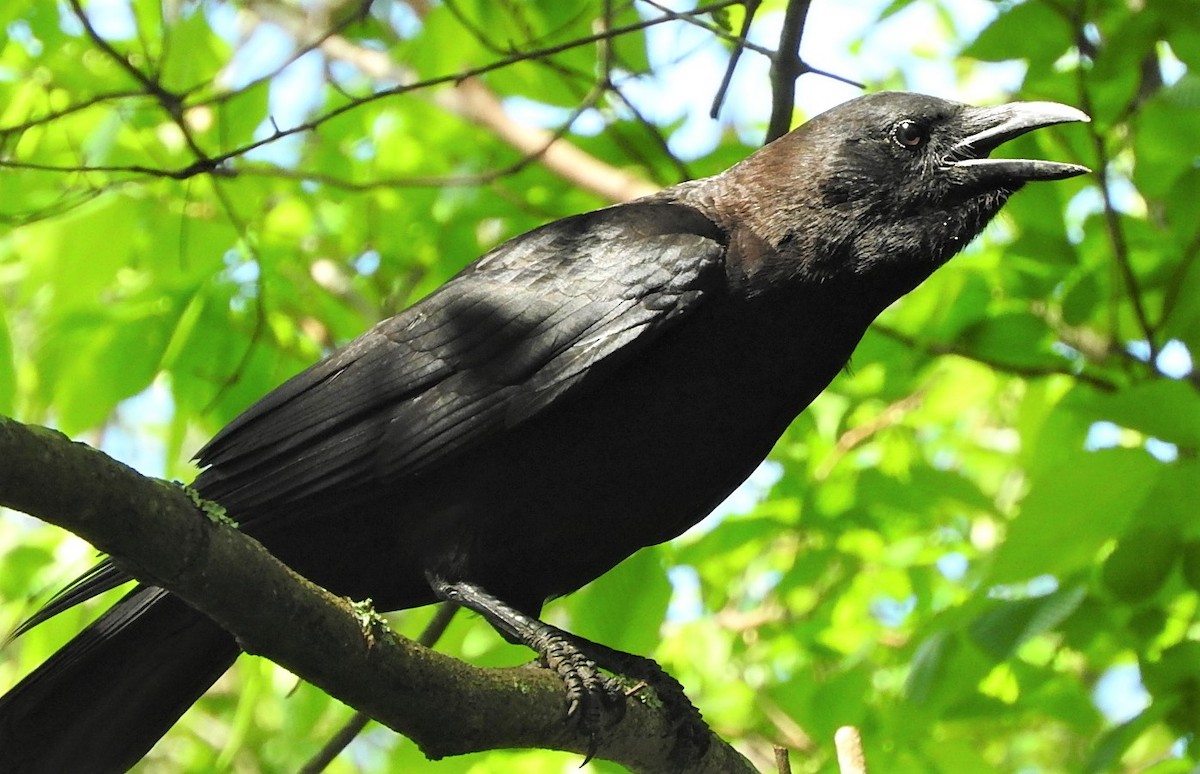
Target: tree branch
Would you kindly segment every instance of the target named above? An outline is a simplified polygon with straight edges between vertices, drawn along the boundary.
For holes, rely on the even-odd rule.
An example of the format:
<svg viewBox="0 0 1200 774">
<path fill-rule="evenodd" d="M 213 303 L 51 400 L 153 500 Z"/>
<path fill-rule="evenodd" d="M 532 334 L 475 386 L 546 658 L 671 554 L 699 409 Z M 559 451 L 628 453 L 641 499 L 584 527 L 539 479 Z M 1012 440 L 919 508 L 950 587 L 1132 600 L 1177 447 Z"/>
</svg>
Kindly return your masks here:
<svg viewBox="0 0 1200 774">
<path fill-rule="evenodd" d="M 799 53 L 805 21 L 810 4 L 809 0 L 789 0 L 785 14 L 778 49 L 773 60 L 771 71 L 772 91 L 772 112 L 769 120 L 766 142 L 770 142 L 786 133 L 790 128 L 794 109 L 796 80 L 804 72 L 805 66 Z"/>
<path fill-rule="evenodd" d="M 114 563 L 145 582 L 165 587 L 233 633 L 247 652 L 263 655 L 413 740 L 429 758 L 502 748 L 535 747 L 586 754 L 589 736 L 565 720 L 562 682 L 547 670 L 531 667 L 479 669 L 381 629 L 364 630 L 349 600 L 335 596 L 292 572 L 247 535 L 203 516 L 180 487 L 145 477 L 84 444 L 74 443 L 58 432 L 0 417 L 0 504 L 70 529 L 113 557 Z M 638 700 L 630 700 L 624 718 L 604 733 L 596 754 L 638 772 L 723 772 L 754 771 L 746 760 L 714 734 L 702 759 L 681 762 L 671 758 L 672 725 L 662 711 Z"/>
<path fill-rule="evenodd" d="M 1084 371 L 1076 371 L 1068 368 L 1066 364 L 1061 368 L 1050 366 L 1038 366 L 1009 363 L 986 357 L 949 343 L 932 341 L 920 341 L 915 337 L 878 321 L 871 326 L 872 330 L 907 346 L 936 356 L 947 355 L 954 355 L 983 364 L 1001 373 L 1005 373 L 1027 378 L 1036 378 L 1057 375 L 1068 376 L 1105 392 L 1114 392 L 1118 386 L 1106 378 Z"/>
<path fill-rule="evenodd" d="M 184 119 L 183 98 L 178 94 L 171 92 L 155 79 L 147 75 L 136 67 L 97 32 L 81 5 L 80 0 L 70 0 L 70 6 L 83 27 L 88 37 L 98 49 L 142 86 L 146 93 L 153 97 L 170 117 L 179 130 L 189 149 L 201 164 L 207 161 L 207 155 L 196 142 L 187 123 Z"/>
<path fill-rule="evenodd" d="M 1102 199 L 1104 222 L 1116 266 L 1129 297 L 1134 316 L 1141 334 L 1146 340 L 1149 350 L 1149 362 L 1156 362 L 1159 352 L 1156 328 L 1151 322 L 1144 304 L 1142 291 L 1133 267 L 1122 221 L 1111 192 L 1112 161 L 1108 152 L 1106 136 L 1108 132 L 1103 132 L 1098 120 L 1094 120 L 1086 126 L 1096 156 L 1095 173 Z M 1085 75 L 1087 68 L 1077 67 L 1076 72 L 1080 108 L 1092 116 L 1097 116 Z M 1088 52 L 1088 48 L 1078 42 L 1086 40 L 1085 23 L 1077 8 L 1067 15 L 1075 29 L 1075 38 L 1081 52 Z M 1113 313 L 1113 333 L 1119 336 L 1119 315 Z M 1089 52 L 1089 58 L 1094 58 L 1095 52 Z"/>
<path fill-rule="evenodd" d="M 772 89 L 772 109 L 764 145 L 790 131 L 795 104 L 796 80 L 804 73 L 813 73 L 864 89 L 864 85 L 856 81 L 810 65 L 801 58 L 800 50 L 806 19 L 812 0 L 788 0 L 777 50 L 772 57 L 771 77 Z"/>
<path fill-rule="evenodd" d="M 290 136 L 312 132 L 335 118 L 371 103 L 403 94 L 447 84 L 457 84 L 520 62 L 534 60 L 638 31 L 672 20 L 668 15 L 609 29 L 559 44 L 520 53 L 486 64 L 468 68 L 456 73 L 436 76 L 417 82 L 408 81 L 341 104 L 309 120 L 288 128 L 277 128 L 270 135 L 222 152 L 199 158 L 190 164 L 174 169 L 157 169 L 138 164 L 128 165 L 80 165 L 72 166 L 14 161 L 0 158 L 0 168 L 9 168 L 56 172 L 106 172 L 165 177 L 181 180 L 203 174 L 232 175 L 237 173 L 226 165 L 230 161 Z M 693 13 L 706 13 L 737 3 L 742 0 L 720 0 L 697 9 Z M 188 108 L 207 103 L 200 102 L 183 107 Z M 6 130 L 0 127 L 0 136 Z M 231 98 L 231 93 L 221 98 Z"/>
<path fill-rule="evenodd" d="M 509 116 L 500 99 L 477 77 L 468 77 L 457 83 L 456 88 L 439 91 L 432 99 L 437 105 L 491 131 L 500 139 L 524 155 L 517 163 L 490 174 L 491 179 L 512 174 L 536 161 L 563 179 L 580 188 L 591 191 L 611 202 L 623 202 L 656 192 L 659 188 L 630 173 L 600 161 L 562 138 L 576 117 L 602 97 L 604 83 L 593 89 L 558 132 L 519 124 Z M 414 72 L 394 62 L 389 54 L 357 45 L 339 35 L 326 35 L 317 45 L 327 57 L 352 64 L 373 79 L 409 83 L 419 80 Z M 303 16 L 279 11 L 270 16 L 271 21 L 281 26 L 303 44 L 310 33 L 304 26 Z M 597 45 L 607 45 L 608 38 L 597 38 Z"/>
</svg>

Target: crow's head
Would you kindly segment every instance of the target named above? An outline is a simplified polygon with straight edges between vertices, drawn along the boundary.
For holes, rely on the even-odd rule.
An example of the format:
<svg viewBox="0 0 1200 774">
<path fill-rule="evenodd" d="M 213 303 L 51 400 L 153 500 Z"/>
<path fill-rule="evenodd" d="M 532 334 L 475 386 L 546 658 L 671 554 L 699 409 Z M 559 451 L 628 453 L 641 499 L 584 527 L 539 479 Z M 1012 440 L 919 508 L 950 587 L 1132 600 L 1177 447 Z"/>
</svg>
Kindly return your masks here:
<svg viewBox="0 0 1200 774">
<path fill-rule="evenodd" d="M 824 203 L 836 206 L 848 205 L 885 219 L 956 207 L 980 197 L 990 200 L 997 194 L 1009 196 L 1029 181 L 1063 179 L 1088 172 L 1080 165 L 1040 160 L 989 158 L 989 154 L 1004 142 L 1038 128 L 1063 123 L 1090 120 L 1080 110 L 1051 102 L 1019 102 L 993 107 L 977 107 L 918 94 L 885 92 L 861 97 L 823 114 L 797 131 L 813 147 L 822 149 L 825 160 L 819 185 Z"/>
<path fill-rule="evenodd" d="M 1089 172 L 1081 165 L 1040 160 L 989 158 L 989 154 L 1004 142 L 1040 127 L 1090 119 L 1077 109 L 1050 102 L 1019 102 L 993 107 L 978 107 L 913 93 L 883 92 L 862 96 L 819 115 L 726 173 L 729 186 L 755 200 L 758 210 L 739 214 L 753 222 L 758 236 L 785 255 L 794 275 L 818 279 L 869 274 L 897 284 L 898 295 L 908 290 L 975 237 L 1014 192 L 1030 181 L 1063 179 Z"/>
</svg>

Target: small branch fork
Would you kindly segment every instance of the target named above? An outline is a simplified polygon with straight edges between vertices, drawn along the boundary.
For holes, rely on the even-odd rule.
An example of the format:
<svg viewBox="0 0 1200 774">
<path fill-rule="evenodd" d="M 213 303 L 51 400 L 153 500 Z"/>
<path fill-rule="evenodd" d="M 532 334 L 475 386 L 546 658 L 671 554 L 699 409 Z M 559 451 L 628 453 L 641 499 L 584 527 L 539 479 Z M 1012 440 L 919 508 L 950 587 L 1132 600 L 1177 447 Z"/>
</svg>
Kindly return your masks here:
<svg viewBox="0 0 1200 774">
<path fill-rule="evenodd" d="M 92 172 L 126 173 L 184 180 L 201 174 L 232 175 L 237 173 L 226 166 L 231 160 L 290 136 L 314 131 L 324 124 L 346 113 L 380 100 L 446 84 L 456 84 L 525 61 L 541 59 L 575 48 L 590 45 L 642 30 L 673 20 L 673 15 L 663 15 L 627 25 L 613 27 L 559 44 L 517 53 L 486 64 L 452 73 L 414 81 L 409 81 L 350 100 L 309 120 L 288 128 L 276 128 L 268 136 L 224 151 L 209 153 L 198 146 L 184 118 L 186 110 L 230 99 L 228 94 L 188 103 L 187 95 L 172 93 L 157 80 L 140 70 L 95 31 L 78 0 L 71 0 L 71 6 L 92 42 L 141 85 L 148 96 L 156 101 L 180 129 L 195 160 L 189 164 L 173 169 L 156 168 L 144 165 L 89 165 L 69 166 L 0 159 L 0 167 L 67 173 Z M 738 4 L 743 0 L 720 0 L 696 9 L 692 14 L 705 14 Z M 29 123 L 16 127 L 0 127 L 0 138 L 29 127 Z M 336 31 L 332 31 L 322 38 L 331 37 Z"/>
<path fill-rule="evenodd" d="M 186 116 L 190 110 L 224 103 L 247 90 L 260 86 L 297 58 L 319 48 L 329 55 L 354 61 L 363 55 L 386 56 L 351 45 L 338 34 L 361 15 L 347 15 L 331 28 L 316 35 L 303 35 L 303 44 L 283 65 L 237 91 L 197 98 L 199 88 L 183 92 L 170 91 L 155 74 L 142 70 L 97 32 L 79 0 L 70 0 L 69 4 L 90 42 L 138 84 L 139 90 L 121 89 L 49 112 L 37 119 L 0 128 L 0 141 L 83 110 L 114 101 L 145 98 L 157 104 L 177 128 L 193 160 L 173 169 L 142 164 L 96 164 L 62 165 L 0 157 L 0 167 L 46 172 L 123 174 L 185 180 L 201 175 L 227 177 L 248 174 L 301 178 L 348 189 L 408 185 L 483 184 L 514 173 L 537 160 L 551 165 L 567 144 L 560 141 L 567 128 L 519 143 L 504 135 L 504 127 L 488 126 L 525 154 L 521 160 L 502 169 L 473 176 L 394 179 L 358 184 L 317 174 L 294 172 L 257 163 L 234 168 L 230 162 L 292 135 L 311 132 L 332 119 L 375 101 L 447 84 L 465 85 L 485 74 L 523 61 L 540 60 L 576 47 L 598 44 L 603 55 L 607 41 L 670 21 L 683 20 L 735 44 L 727 70 L 713 104 L 714 115 L 722 103 L 743 48 L 769 57 L 773 63 L 773 112 L 769 140 L 786 131 L 793 111 L 795 78 L 808 71 L 853 84 L 853 81 L 811 66 L 800 59 L 798 49 L 809 2 L 789 2 L 778 52 L 757 46 L 746 39 L 761 0 L 721 0 L 685 13 L 675 11 L 654 0 L 639 0 L 660 12 L 659 16 L 623 26 L 600 25 L 595 33 L 559 44 L 510 54 L 490 63 L 451 74 L 419 79 L 405 71 L 395 86 L 355 98 L 295 126 L 284 128 L 276 126 L 270 134 L 248 143 L 215 152 L 203 148 Z M 738 35 L 734 36 L 702 17 L 742 3 L 747 9 Z M 646 194 L 651 188 L 625 181 L 603 195 L 613 202 Z M 606 82 L 588 93 L 592 104 L 610 84 Z M 564 158 L 559 167 L 578 166 Z M 466 101 L 479 105 L 477 94 Z M 468 106 L 467 118 L 478 120 Z M 483 114 L 485 123 L 495 110 Z M 373 62 L 368 72 L 379 69 Z"/>
</svg>

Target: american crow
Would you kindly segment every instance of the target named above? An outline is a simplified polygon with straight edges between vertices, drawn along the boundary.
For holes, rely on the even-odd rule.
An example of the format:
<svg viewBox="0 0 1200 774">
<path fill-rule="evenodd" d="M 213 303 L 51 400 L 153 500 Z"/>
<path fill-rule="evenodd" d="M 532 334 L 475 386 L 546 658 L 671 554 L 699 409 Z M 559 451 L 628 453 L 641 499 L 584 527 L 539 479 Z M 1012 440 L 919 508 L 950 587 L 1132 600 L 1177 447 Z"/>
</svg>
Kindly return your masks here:
<svg viewBox="0 0 1200 774">
<path fill-rule="evenodd" d="M 381 609 L 409 608 L 448 598 L 478 611 L 511 640 L 582 649 L 578 641 L 536 620 L 545 600 L 576 590 L 639 549 L 675 537 L 705 516 L 760 463 L 787 426 L 839 372 L 872 319 L 967 244 L 1025 182 L 1073 177 L 1088 170 L 1069 163 L 987 158 L 998 144 L 1038 127 L 1089 119 L 1078 110 L 1045 101 L 980 108 L 910 93 L 876 93 L 822 114 L 718 176 L 681 184 L 641 200 L 559 220 L 514 238 L 471 264 L 435 292 L 282 385 L 243 413 L 199 452 L 198 492 L 224 505 L 245 529 L 296 570 L 338 594 L 373 599 Z M 119 771 L 135 763 L 239 653 L 232 636 L 160 588 L 140 585 L 0 700 L 0 769 L 6 772 Z M 29 625 L 129 578 L 104 562 L 53 600 Z M 573 707 L 590 713 L 605 682 L 570 659 L 561 673 Z"/>
</svg>

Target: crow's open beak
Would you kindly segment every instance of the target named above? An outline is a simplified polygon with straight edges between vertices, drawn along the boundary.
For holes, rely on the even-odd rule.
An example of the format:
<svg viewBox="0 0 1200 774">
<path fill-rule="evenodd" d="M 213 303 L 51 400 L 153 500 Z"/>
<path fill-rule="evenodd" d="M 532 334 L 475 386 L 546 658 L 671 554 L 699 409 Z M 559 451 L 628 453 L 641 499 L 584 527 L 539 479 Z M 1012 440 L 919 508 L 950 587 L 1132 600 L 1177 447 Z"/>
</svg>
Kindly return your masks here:
<svg viewBox="0 0 1200 774">
<path fill-rule="evenodd" d="M 1004 142 L 1039 128 L 1070 122 L 1089 122 L 1090 118 L 1078 109 L 1053 102 L 1017 102 L 993 107 L 970 108 L 963 117 L 963 129 L 969 134 L 954 144 L 944 160 L 945 168 L 961 176 L 964 183 L 985 184 L 1002 181 L 1019 182 L 1062 179 L 1089 173 L 1089 169 L 1081 165 L 1043 160 L 988 158 L 988 154 Z"/>
</svg>

